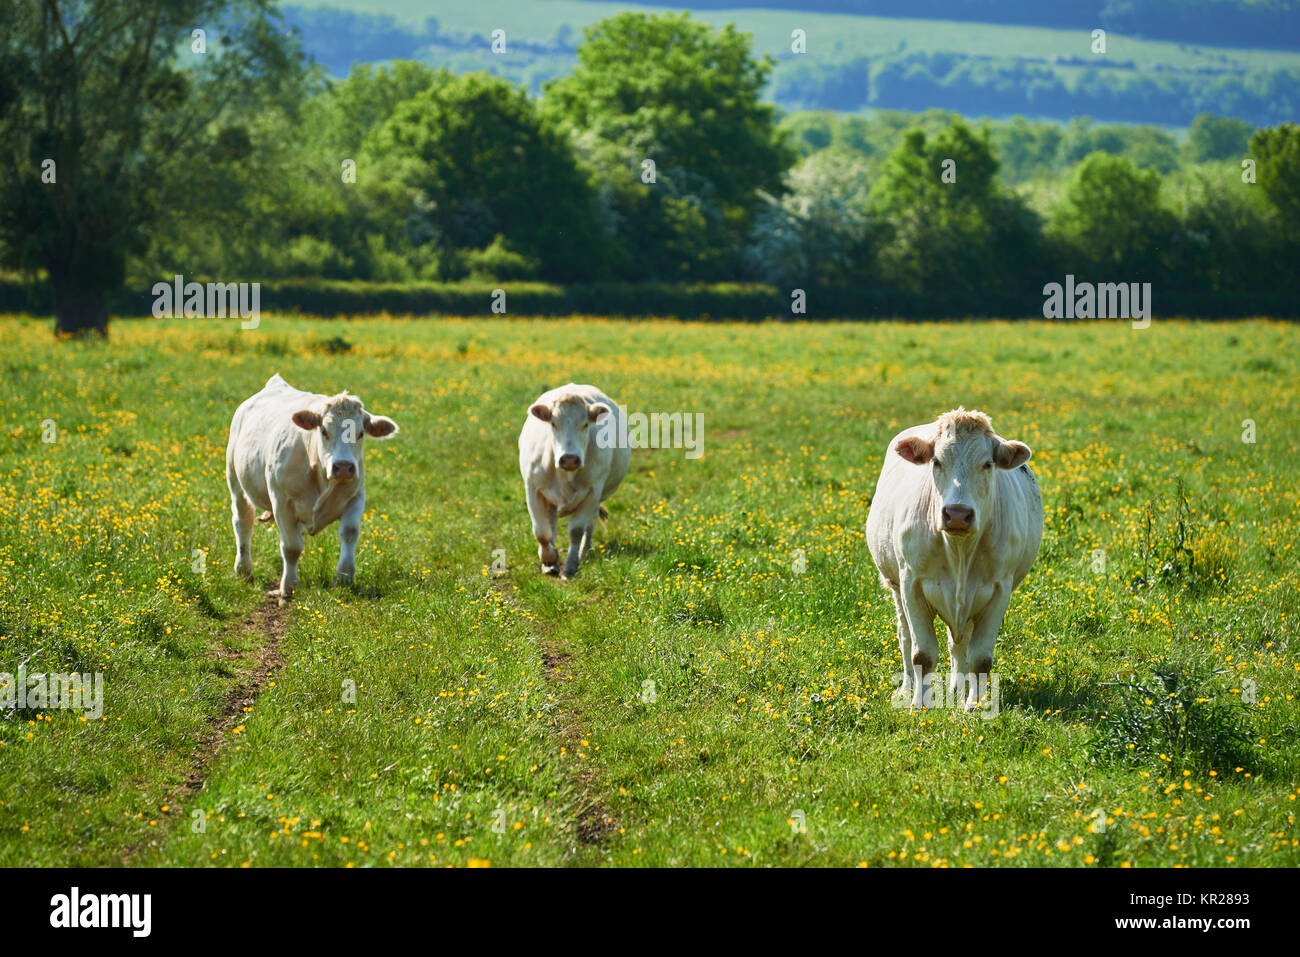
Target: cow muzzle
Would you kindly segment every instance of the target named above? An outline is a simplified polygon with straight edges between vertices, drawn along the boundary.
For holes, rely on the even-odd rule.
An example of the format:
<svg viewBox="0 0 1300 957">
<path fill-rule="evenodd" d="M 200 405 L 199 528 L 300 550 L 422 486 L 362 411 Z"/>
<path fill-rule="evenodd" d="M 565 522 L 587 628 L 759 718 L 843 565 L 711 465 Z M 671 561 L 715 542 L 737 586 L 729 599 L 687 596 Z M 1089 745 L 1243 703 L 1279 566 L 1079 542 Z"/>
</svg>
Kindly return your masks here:
<svg viewBox="0 0 1300 957">
<path fill-rule="evenodd" d="M 582 463 L 581 455 L 569 453 L 561 455 L 558 461 L 559 467 L 566 471 L 576 471 L 581 467 Z"/>
<path fill-rule="evenodd" d="M 341 481 L 350 481 L 356 477 L 356 463 L 348 461 L 336 461 L 331 465 L 330 478 Z"/>
<path fill-rule="evenodd" d="M 942 530 L 947 533 L 960 535 L 970 533 L 974 528 L 975 513 L 973 508 L 959 505 L 942 507 Z"/>
</svg>

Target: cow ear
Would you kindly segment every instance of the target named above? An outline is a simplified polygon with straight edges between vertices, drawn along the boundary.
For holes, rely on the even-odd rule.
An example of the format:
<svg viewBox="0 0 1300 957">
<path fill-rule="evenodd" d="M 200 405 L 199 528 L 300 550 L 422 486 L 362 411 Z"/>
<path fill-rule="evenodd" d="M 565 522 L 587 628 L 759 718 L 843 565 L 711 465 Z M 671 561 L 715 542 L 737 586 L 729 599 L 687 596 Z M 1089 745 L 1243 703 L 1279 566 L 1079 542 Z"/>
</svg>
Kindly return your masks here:
<svg viewBox="0 0 1300 957">
<path fill-rule="evenodd" d="M 529 411 L 532 415 L 545 422 L 551 422 L 552 416 L 550 407 L 541 403 L 532 406 Z"/>
<path fill-rule="evenodd" d="M 291 420 L 300 428 L 309 431 L 316 429 L 321 425 L 321 416 L 316 412 L 309 410 L 301 410 L 294 413 Z"/>
<path fill-rule="evenodd" d="M 1018 441 L 1001 441 L 995 451 L 994 458 L 999 468 L 1007 470 L 1016 468 L 1026 463 L 1031 457 L 1033 451 L 1025 444 Z"/>
<path fill-rule="evenodd" d="M 898 440 L 894 447 L 897 454 L 907 462 L 918 465 L 924 465 L 932 459 L 934 450 L 933 442 L 914 436 Z"/>
<path fill-rule="evenodd" d="M 597 422 L 603 415 L 609 414 L 610 410 L 608 406 L 602 403 L 596 403 L 588 406 L 589 421 Z"/>
<path fill-rule="evenodd" d="M 398 425 L 391 419 L 385 416 L 374 416 L 367 414 L 365 418 L 363 427 L 366 434 L 377 439 L 384 439 L 395 435 L 399 430 Z"/>
</svg>

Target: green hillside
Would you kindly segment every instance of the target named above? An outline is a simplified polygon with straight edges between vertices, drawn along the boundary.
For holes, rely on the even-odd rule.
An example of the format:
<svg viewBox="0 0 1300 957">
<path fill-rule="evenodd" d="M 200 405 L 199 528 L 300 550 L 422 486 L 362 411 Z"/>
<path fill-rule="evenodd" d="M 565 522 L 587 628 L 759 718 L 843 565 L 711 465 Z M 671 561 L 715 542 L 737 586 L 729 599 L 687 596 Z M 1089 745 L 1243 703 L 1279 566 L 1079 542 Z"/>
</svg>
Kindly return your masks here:
<svg viewBox="0 0 1300 957">
<path fill-rule="evenodd" d="M 1300 52 L 1201 46 L 1108 32 L 1104 54 L 1093 52 L 1092 23 L 1071 29 L 742 8 L 694 11 L 695 18 L 718 27 L 731 23 L 752 36 L 754 53 L 777 59 L 768 95 L 781 106 L 793 109 L 949 109 L 972 115 L 1030 115 L 1063 119 L 1086 114 L 1113 121 L 1186 125 L 1197 112 L 1216 112 L 1263 125 L 1293 119 L 1300 99 Z M 416 59 L 462 72 L 485 69 L 539 93 L 546 82 L 571 71 L 583 28 L 622 9 L 657 12 L 663 8 L 565 0 L 488 0 L 472 5 L 406 0 L 304 0 L 286 7 L 289 21 L 303 33 L 305 48 L 336 76 L 346 75 L 353 63 Z M 794 30 L 805 31 L 806 54 L 793 54 L 790 39 Z M 495 30 L 505 31 L 506 52 L 493 54 L 489 44 Z"/>
</svg>

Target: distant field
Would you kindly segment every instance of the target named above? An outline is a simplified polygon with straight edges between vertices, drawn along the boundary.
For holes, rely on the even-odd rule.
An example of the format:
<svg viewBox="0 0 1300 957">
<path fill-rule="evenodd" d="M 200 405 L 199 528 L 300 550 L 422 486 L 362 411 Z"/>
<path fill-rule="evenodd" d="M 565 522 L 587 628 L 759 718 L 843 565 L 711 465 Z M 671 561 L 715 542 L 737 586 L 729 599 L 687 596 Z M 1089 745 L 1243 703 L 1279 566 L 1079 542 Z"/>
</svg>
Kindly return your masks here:
<svg viewBox="0 0 1300 957">
<path fill-rule="evenodd" d="M 1296 379 L 1300 374 L 1295 326 L 1263 321 L 1205 325 L 1159 320 L 1140 332 L 1123 323 L 745 324 L 556 320 L 264 320 L 254 332 L 225 321 L 117 321 L 108 345 L 51 341 L 48 322 L 0 318 L 0 672 L 103 671 L 103 720 L 68 711 L 0 709 L 0 864 L 285 865 L 804 865 L 1300 866 L 1300 670 Z M 992 719 L 942 709 L 913 713 L 890 703 L 900 663 L 892 610 L 865 549 L 863 525 L 887 440 L 898 430 L 960 404 L 989 411 L 1000 434 L 1030 443 L 1048 517 L 1039 562 L 1015 596 L 997 647 L 1001 711 Z M 367 451 L 368 503 L 354 588 L 329 586 L 339 544 L 333 527 L 307 543 L 298 598 L 281 612 L 261 595 L 279 569 L 273 529 L 254 532 L 255 588 L 236 582 L 222 457 L 231 411 L 277 370 L 300 388 L 355 391 L 403 430 Z M 569 584 L 540 575 L 522 498 L 515 442 L 528 402 L 544 389 L 572 380 L 594 382 L 632 410 L 704 413 L 704 457 L 669 449 L 639 452 L 580 576 Z"/>
<path fill-rule="evenodd" d="M 730 23 L 753 35 L 755 53 L 789 56 L 792 29 L 807 30 L 809 56 L 844 61 L 871 54 L 906 51 L 943 51 L 1011 57 L 1090 57 L 1091 24 L 1081 24 L 1077 31 L 950 21 L 900 19 L 740 8 L 692 11 L 692 18 L 720 26 Z M 330 7 L 365 13 L 393 15 L 400 21 L 422 26 L 427 17 L 437 18 L 441 31 L 456 31 L 486 37 L 499 28 L 518 38 L 549 42 L 565 24 L 572 29 L 571 44 L 581 40 L 581 28 L 625 9 L 662 15 L 667 8 L 564 0 L 484 0 L 471 4 L 423 0 L 296 0 L 290 5 L 306 9 Z M 1108 61 L 1132 61 L 1143 71 L 1159 66 L 1179 69 L 1300 67 L 1300 52 L 1203 47 L 1173 42 L 1144 40 L 1112 32 L 1108 36 Z"/>
</svg>

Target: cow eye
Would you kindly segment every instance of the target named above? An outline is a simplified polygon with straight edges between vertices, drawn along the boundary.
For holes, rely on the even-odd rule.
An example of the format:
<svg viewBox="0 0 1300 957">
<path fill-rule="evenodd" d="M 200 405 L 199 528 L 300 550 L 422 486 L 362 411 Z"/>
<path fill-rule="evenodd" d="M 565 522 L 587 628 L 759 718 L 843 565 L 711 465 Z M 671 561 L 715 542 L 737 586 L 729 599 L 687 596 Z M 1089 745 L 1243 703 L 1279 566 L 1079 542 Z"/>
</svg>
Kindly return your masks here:
<svg viewBox="0 0 1300 957">
<path fill-rule="evenodd" d="M 321 431 L 323 439 L 328 440 L 329 436 L 328 432 L 322 427 Z"/>
<path fill-rule="evenodd" d="M 983 465 L 983 469 L 987 470 L 992 468 L 993 462 L 990 460 Z"/>
<path fill-rule="evenodd" d="M 933 461 L 934 467 L 936 469 L 942 469 L 942 463 L 936 457 Z"/>
</svg>

